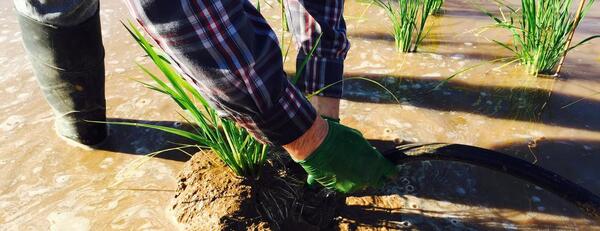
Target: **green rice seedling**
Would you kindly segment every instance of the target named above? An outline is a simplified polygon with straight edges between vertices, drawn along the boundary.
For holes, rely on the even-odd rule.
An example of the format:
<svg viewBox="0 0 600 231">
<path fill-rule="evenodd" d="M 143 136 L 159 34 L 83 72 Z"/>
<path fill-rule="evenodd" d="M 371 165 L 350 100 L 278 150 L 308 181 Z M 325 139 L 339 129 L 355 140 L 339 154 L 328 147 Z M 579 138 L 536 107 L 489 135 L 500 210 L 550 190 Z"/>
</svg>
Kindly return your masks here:
<svg viewBox="0 0 600 231">
<path fill-rule="evenodd" d="M 291 80 L 292 84 L 296 84 L 299 79 L 301 74 L 306 66 L 311 57 L 313 56 L 321 41 L 322 35 L 323 34 L 319 34 L 319 35 L 317 38 L 317 39 L 309 52 L 306 56 L 306 57 L 300 65 L 299 69 L 297 70 L 294 76 Z"/>
<path fill-rule="evenodd" d="M 436 14 L 440 12 L 441 10 L 441 8 L 444 2 L 444 0 L 437 0 L 433 1 L 433 4 L 431 14 Z"/>
<path fill-rule="evenodd" d="M 393 28 L 393 33 L 395 41 L 395 45 L 398 51 L 407 52 L 417 52 L 418 47 L 428 33 L 425 30 L 426 23 L 428 18 L 439 4 L 440 0 L 373 0 L 374 3 L 385 11 L 392 23 Z"/>
<path fill-rule="evenodd" d="M 308 94 L 307 95 L 306 97 L 310 99 L 310 98 L 319 94 L 329 88 L 337 84 L 341 84 L 343 82 L 354 80 L 358 80 L 367 82 L 371 83 L 385 91 L 388 94 L 392 97 L 395 102 L 399 104 L 401 103 L 394 93 L 393 93 L 387 88 L 380 83 L 374 80 L 368 78 L 362 77 L 352 77 L 350 78 L 345 78 L 336 82 L 330 84 L 323 87 L 312 93 Z"/>
<path fill-rule="evenodd" d="M 278 0 L 279 5 L 280 4 L 281 22 L 282 30 L 286 32 L 289 32 L 289 26 L 287 21 L 287 17 L 284 0 Z"/>
<path fill-rule="evenodd" d="M 579 23 L 584 17 L 589 9 L 595 1 L 581 2 L 582 6 L 575 14 L 571 10 L 573 0 L 522 0 L 520 9 L 513 8 L 504 2 L 497 0 L 501 10 L 501 16 L 496 16 L 482 8 L 481 9 L 496 22 L 495 26 L 508 30 L 512 35 L 512 43 L 507 43 L 494 40 L 493 41 L 503 47 L 511 51 L 522 64 L 526 66 L 528 73 L 533 75 L 544 74 L 553 74 L 560 60 L 572 49 L 577 47 L 590 40 L 600 36 L 593 36 L 585 39 L 573 46 L 569 46 L 571 37 Z M 508 15 L 503 12 L 503 8 L 508 9 Z"/>
<path fill-rule="evenodd" d="M 587 99 L 590 99 L 596 96 L 600 95 L 600 90 L 591 88 L 585 85 L 578 84 L 574 84 L 577 86 L 588 91 L 591 91 L 592 93 L 583 97 L 580 97 L 580 98 L 565 105 L 560 108 L 563 109 L 579 103 Z"/>
<path fill-rule="evenodd" d="M 327 89 L 337 84 L 341 84 L 346 81 L 353 80 L 360 80 L 369 82 L 374 84 L 383 89 L 393 97 L 397 103 L 400 103 L 396 96 L 388 89 L 379 83 L 373 80 L 367 78 L 361 77 L 353 77 L 351 78 L 346 78 L 327 85 L 319 89 L 314 92 L 306 94 L 305 97 L 309 99 L 321 93 Z M 291 79 L 290 81 L 294 84 L 296 84 L 300 77 L 300 75 L 306 66 L 308 61 L 314 54 L 317 48 L 320 43 L 322 36 L 322 34 L 320 34 L 316 41 L 314 46 L 311 49 L 307 55 L 307 58 L 304 59 L 299 68 Z"/>
<path fill-rule="evenodd" d="M 156 129 L 174 134 L 192 140 L 200 146 L 208 147 L 238 175 L 244 177 L 257 178 L 266 158 L 267 145 L 261 143 L 254 139 L 245 129 L 238 126 L 233 121 L 219 117 L 216 111 L 198 91 L 171 67 L 169 61 L 152 46 L 134 26 L 130 23 L 129 27 L 125 26 L 130 33 L 162 73 L 165 78 L 160 78 L 142 66 L 138 65 L 156 84 L 142 83 L 148 88 L 170 96 L 186 113 L 191 119 L 183 118 L 194 126 L 194 132 L 168 127 L 148 124 L 116 122 L 110 124 L 130 125 Z"/>
</svg>

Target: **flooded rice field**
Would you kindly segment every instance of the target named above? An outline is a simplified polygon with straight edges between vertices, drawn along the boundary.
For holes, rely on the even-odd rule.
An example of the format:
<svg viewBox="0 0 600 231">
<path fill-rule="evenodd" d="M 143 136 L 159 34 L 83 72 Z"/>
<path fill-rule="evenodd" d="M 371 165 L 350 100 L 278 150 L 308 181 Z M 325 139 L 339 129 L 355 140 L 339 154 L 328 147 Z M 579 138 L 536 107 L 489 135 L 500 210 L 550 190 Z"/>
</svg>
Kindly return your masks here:
<svg viewBox="0 0 600 231">
<path fill-rule="evenodd" d="M 384 143 L 395 140 L 420 143 L 441 142 L 468 144 L 493 149 L 514 155 L 556 172 L 600 195 L 600 73 L 600 39 L 574 50 L 569 54 L 560 79 L 529 77 L 522 66 L 491 61 L 512 55 L 491 40 L 508 41 L 510 35 L 503 31 L 483 28 L 492 24 L 491 20 L 472 5 L 474 1 L 447 0 L 442 15 L 433 17 L 430 23 L 431 30 L 417 54 L 396 53 L 388 21 L 382 10 L 356 1 L 347 1 L 345 14 L 352 47 L 346 61 L 345 77 L 366 77 L 379 82 L 398 97 L 398 103 L 385 91 L 370 82 L 349 79 L 344 85 L 344 99 L 341 104 L 342 122 L 358 129 L 370 140 Z M 0 8 L 0 166 L 0 230 L 173 230 L 179 228 L 168 208 L 176 187 L 176 176 L 188 156 L 178 151 L 169 151 L 148 159 L 146 154 L 173 147 L 183 141 L 156 131 L 142 128 L 110 126 L 110 139 L 96 150 L 70 145 L 54 134 L 51 110 L 43 98 L 24 53 L 16 20 L 10 1 L 2 1 Z M 470 166 L 449 163 L 430 162 L 407 166 L 396 187 L 385 195 L 347 198 L 348 216 L 342 218 L 342 229 L 372 228 L 377 229 L 466 230 L 504 230 L 527 229 L 600 230 L 600 224 L 590 221 L 572 205 L 535 186 L 511 177 Z M 106 90 L 108 118 L 112 121 L 128 121 L 181 126 L 176 107 L 168 98 L 146 89 L 131 79 L 147 80 L 134 62 L 151 65 L 119 22 L 128 18 L 125 7 L 119 0 L 102 1 L 101 11 L 107 75 Z M 600 32 L 600 5 L 596 4 L 579 27 L 575 41 Z M 262 5 L 263 13 L 281 36 L 280 13 L 276 1 L 269 1 L 273 7 Z M 294 73 L 294 51 L 290 51 L 285 67 L 288 73 Z M 473 69 L 458 75 L 442 85 L 453 74 L 477 64 Z M 481 3 L 489 10 L 497 9 L 492 3 Z M 289 44 L 289 32 L 281 44 Z"/>
</svg>

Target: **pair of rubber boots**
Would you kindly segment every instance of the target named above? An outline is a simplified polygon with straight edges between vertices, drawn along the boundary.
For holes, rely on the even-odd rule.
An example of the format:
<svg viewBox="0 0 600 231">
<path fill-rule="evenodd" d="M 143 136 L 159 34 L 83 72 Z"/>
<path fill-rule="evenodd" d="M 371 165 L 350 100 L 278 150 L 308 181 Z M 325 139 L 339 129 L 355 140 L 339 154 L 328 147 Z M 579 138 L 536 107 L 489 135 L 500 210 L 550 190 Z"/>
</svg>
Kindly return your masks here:
<svg viewBox="0 0 600 231">
<path fill-rule="evenodd" d="M 107 125 L 102 123 L 96 123 L 88 121 L 106 121 L 104 50 L 102 43 L 99 13 L 97 11 L 94 16 L 78 25 L 65 27 L 44 24 L 22 15 L 18 15 L 19 21 L 26 50 L 33 67 L 35 75 L 47 101 L 53 110 L 55 117 L 55 129 L 60 136 L 84 145 L 93 146 L 102 142 L 108 135 Z"/>
</svg>

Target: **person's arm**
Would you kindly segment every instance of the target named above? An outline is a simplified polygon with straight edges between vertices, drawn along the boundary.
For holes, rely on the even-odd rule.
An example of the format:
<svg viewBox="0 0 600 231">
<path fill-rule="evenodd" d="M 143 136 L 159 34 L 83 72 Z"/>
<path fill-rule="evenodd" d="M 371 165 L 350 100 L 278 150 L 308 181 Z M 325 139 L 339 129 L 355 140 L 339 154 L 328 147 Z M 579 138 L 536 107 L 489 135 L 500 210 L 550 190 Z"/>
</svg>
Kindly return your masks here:
<svg viewBox="0 0 600 231">
<path fill-rule="evenodd" d="M 326 121 L 321 118 L 317 118 L 310 128 L 301 136 L 295 140 L 290 143 L 283 145 L 283 148 L 291 155 L 294 160 L 300 161 L 305 159 L 309 157 L 322 143 L 328 133 L 328 126 Z"/>
<path fill-rule="evenodd" d="M 283 70 L 281 53 L 274 33 L 264 19 L 248 1 L 231 0 L 213 1 L 190 1 L 130 0 L 128 6 L 130 10 L 158 45 L 173 59 L 175 67 L 207 97 L 216 107 L 246 128 L 257 138 L 275 145 L 282 145 L 307 171 L 312 177 L 327 187 L 344 192 L 349 192 L 371 185 L 377 185 L 383 180 L 389 171 L 381 172 L 382 168 L 364 169 L 364 161 L 372 162 L 369 166 L 391 165 L 376 153 L 361 135 L 342 131 L 356 131 L 333 122 L 326 122 L 317 115 L 314 109 L 298 89 L 288 81 Z M 335 145 L 345 146 L 345 149 L 334 149 Z"/>
<path fill-rule="evenodd" d="M 283 69 L 281 51 L 275 34 L 264 19 L 249 1 L 233 0 L 211 1 L 195 1 L 187 0 L 171 1 L 149 0 L 130 0 L 127 6 L 140 23 L 156 42 L 170 57 L 174 62 L 174 66 L 180 70 L 219 111 L 233 119 L 260 140 L 276 145 L 283 145 L 294 141 L 309 129 L 317 116 L 314 109 L 299 90 L 289 82 Z"/>
</svg>

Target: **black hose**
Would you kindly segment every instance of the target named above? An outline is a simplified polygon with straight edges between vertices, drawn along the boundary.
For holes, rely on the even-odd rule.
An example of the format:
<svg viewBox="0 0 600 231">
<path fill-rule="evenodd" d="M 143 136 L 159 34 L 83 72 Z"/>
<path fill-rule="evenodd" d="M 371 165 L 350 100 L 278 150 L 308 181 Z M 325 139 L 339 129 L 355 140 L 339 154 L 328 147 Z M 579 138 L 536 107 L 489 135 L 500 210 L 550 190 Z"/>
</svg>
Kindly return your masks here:
<svg viewBox="0 0 600 231">
<path fill-rule="evenodd" d="M 505 173 L 524 180 L 543 188 L 574 204 L 595 221 L 600 221 L 600 199 L 597 195 L 557 174 L 518 158 L 498 152 L 472 146 L 456 144 L 410 144 L 397 147 L 383 153 L 384 157 L 397 165 L 412 162 L 437 160 L 461 162 Z"/>
</svg>

